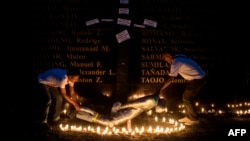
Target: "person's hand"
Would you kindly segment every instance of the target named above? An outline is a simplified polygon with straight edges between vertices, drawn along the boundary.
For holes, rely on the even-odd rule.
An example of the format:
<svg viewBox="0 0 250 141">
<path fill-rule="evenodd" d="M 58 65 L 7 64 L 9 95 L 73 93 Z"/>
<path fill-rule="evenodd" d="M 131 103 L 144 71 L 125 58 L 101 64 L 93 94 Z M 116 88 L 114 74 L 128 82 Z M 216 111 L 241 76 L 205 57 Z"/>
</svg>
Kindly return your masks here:
<svg viewBox="0 0 250 141">
<path fill-rule="evenodd" d="M 164 92 L 163 94 L 161 90 L 158 95 L 160 98 L 164 98 Z"/>
<path fill-rule="evenodd" d="M 74 106 L 75 108 L 75 110 L 79 111 L 81 108 L 77 102 Z"/>
</svg>

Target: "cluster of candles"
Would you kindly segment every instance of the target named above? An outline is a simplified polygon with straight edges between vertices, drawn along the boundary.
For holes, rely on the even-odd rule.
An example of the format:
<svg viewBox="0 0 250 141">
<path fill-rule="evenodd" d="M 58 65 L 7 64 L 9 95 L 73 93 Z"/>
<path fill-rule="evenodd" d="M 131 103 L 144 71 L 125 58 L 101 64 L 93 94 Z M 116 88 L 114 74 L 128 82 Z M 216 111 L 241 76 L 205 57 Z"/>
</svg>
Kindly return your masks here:
<svg viewBox="0 0 250 141">
<path fill-rule="evenodd" d="M 150 122 L 155 126 L 150 125 L 146 126 L 135 126 L 131 124 L 131 120 L 128 120 L 126 126 L 122 127 L 123 126 L 113 127 L 105 127 L 93 125 L 88 125 L 86 126 L 78 125 L 60 124 L 59 126 L 62 132 L 63 131 L 75 131 L 87 133 L 95 133 L 101 135 L 117 135 L 121 134 L 130 135 L 139 135 L 148 133 L 151 134 L 168 134 L 180 131 L 184 129 L 185 129 L 185 125 L 174 120 L 175 119 L 169 118 L 167 121 L 166 117 L 162 117 L 160 118 L 156 116 L 155 117 L 153 122 Z"/>
<path fill-rule="evenodd" d="M 132 121 L 133 119 L 126 122 L 128 123 L 123 125 L 125 126 L 110 127 L 106 127 L 90 124 L 89 125 L 75 124 L 70 125 L 69 123 L 60 123 L 59 127 L 61 131 L 74 131 L 86 133 L 94 133 L 100 135 L 117 135 L 121 134 L 128 135 L 154 134 L 166 134 L 175 133 L 181 131 L 185 129 L 185 125 L 183 123 L 179 123 L 179 122 L 172 118 L 168 118 L 160 116 L 161 117 L 155 116 L 153 122 L 151 118 L 151 120 L 148 125 L 142 125 L 136 124 L 136 120 L 134 123 Z M 204 105 L 205 104 L 201 104 L 198 102 L 195 103 L 195 108 L 197 109 L 199 114 L 211 114 L 222 115 L 228 113 L 239 116 L 244 115 L 250 115 L 250 102 L 244 102 L 231 104 L 227 104 L 227 105 L 223 107 L 218 107 L 214 105 L 217 105 L 213 103 Z M 178 107 L 178 112 L 183 113 L 185 113 L 185 107 L 183 104 L 179 104 Z M 149 116 L 153 116 L 153 112 L 154 111 L 150 110 L 145 113 Z M 64 114 L 68 113 L 66 112 L 68 111 L 64 110 Z"/>
<path fill-rule="evenodd" d="M 246 102 L 234 103 L 235 104 L 230 103 L 228 104 L 224 107 L 216 107 L 214 103 L 211 104 L 206 106 L 203 105 L 198 102 L 196 102 L 195 105 L 195 107 L 198 111 L 198 113 L 203 114 L 230 114 L 239 116 L 244 115 L 250 115 L 250 102 Z M 185 106 L 182 104 L 178 104 L 179 112 L 184 113 L 185 113 Z"/>
<path fill-rule="evenodd" d="M 250 102 L 243 102 L 245 103 L 232 104 L 228 104 L 227 107 L 230 113 L 235 114 L 239 116 L 240 115 L 250 115 Z"/>
</svg>

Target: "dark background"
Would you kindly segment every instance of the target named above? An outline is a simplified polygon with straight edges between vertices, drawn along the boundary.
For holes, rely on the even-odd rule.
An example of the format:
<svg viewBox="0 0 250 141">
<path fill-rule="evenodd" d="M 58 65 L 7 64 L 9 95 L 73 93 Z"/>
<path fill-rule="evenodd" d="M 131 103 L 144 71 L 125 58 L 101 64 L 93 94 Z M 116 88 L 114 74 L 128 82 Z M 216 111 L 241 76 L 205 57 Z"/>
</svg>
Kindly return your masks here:
<svg viewBox="0 0 250 141">
<path fill-rule="evenodd" d="M 99 0 L 71 0 L 63 2 L 55 0 L 49 1 L 36 0 L 31 2 L 25 13 L 21 12 L 12 16 L 14 20 L 9 20 L 11 24 L 12 30 L 6 32 L 6 36 L 10 38 L 7 57 L 8 61 L 4 63 L 6 72 L 11 72 L 11 77 L 8 82 L 14 87 L 10 94 L 6 94 L 8 99 L 19 105 L 26 105 L 35 107 L 39 99 L 36 82 L 36 77 L 38 73 L 51 67 L 57 67 L 57 65 L 46 66 L 40 65 L 33 65 L 39 62 L 56 62 L 59 60 L 54 60 L 41 58 L 37 61 L 36 57 L 37 53 L 46 55 L 56 53 L 48 50 L 42 52 L 37 50 L 38 46 L 48 47 L 53 45 L 60 46 L 62 51 L 67 44 L 61 43 L 49 43 L 43 40 L 58 37 L 66 37 L 71 39 L 77 37 L 70 34 L 72 30 L 83 30 L 90 29 L 97 30 L 111 29 L 111 32 L 105 33 L 101 40 L 109 45 L 113 51 L 109 54 L 103 55 L 100 53 L 90 55 L 89 61 L 101 59 L 105 64 L 107 69 L 120 70 L 119 63 L 124 59 L 128 62 L 127 71 L 124 76 L 120 78 L 116 76 L 105 76 L 107 81 L 102 84 L 86 84 L 82 83 L 78 84 L 77 89 L 83 97 L 87 97 L 91 99 L 93 103 L 105 103 L 103 99 L 107 99 L 102 94 L 105 89 L 111 90 L 113 95 L 118 96 L 120 91 L 118 83 L 125 83 L 124 88 L 128 96 L 139 89 L 143 89 L 149 94 L 154 92 L 160 84 L 140 84 L 138 77 L 140 74 L 140 48 L 135 48 L 141 46 L 141 33 L 139 28 L 119 26 L 115 23 L 102 23 L 95 25 L 89 27 L 85 26 L 85 21 L 96 18 L 112 18 L 116 19 L 118 17 L 131 19 L 134 23 L 142 23 L 142 20 L 146 18 L 157 21 L 158 25 L 156 29 L 163 30 L 170 30 L 178 33 L 182 29 L 173 29 L 169 27 L 173 22 L 183 25 L 189 25 L 193 27 L 187 31 L 194 32 L 198 32 L 200 36 L 190 39 L 196 41 L 198 48 L 207 48 L 207 53 L 194 52 L 189 55 L 213 57 L 213 60 L 197 60 L 201 64 L 208 64 L 205 69 L 208 73 L 207 84 L 202 93 L 198 98 L 202 101 L 208 102 L 215 101 L 223 104 L 228 101 L 243 101 L 249 99 L 250 58 L 247 49 L 248 45 L 247 40 L 248 26 L 246 20 L 246 9 L 243 3 L 235 3 L 211 1 L 200 1 L 196 0 L 188 1 L 171 1 L 167 2 L 154 0 L 142 1 L 130 1 L 127 6 L 130 10 L 130 15 L 118 15 L 118 8 L 121 6 L 117 0 L 107 2 Z M 175 103 L 180 101 L 183 84 L 174 84 L 166 90 L 170 106 Z M 118 45 L 113 35 L 127 28 L 131 35 L 131 39 Z M 204 12 L 193 12 L 195 13 L 157 11 L 157 9 L 172 8 L 176 7 L 182 10 L 187 8 L 194 9 L 200 9 Z M 173 15 L 182 17 L 191 16 L 192 20 L 175 22 L 169 19 Z M 63 7 L 75 8 L 75 10 L 67 10 Z M 125 52 L 125 58 L 117 58 Z M 181 44 L 178 48 L 185 53 Z M 56 33 L 57 31 L 62 31 L 67 34 Z M 124 82 L 117 79 L 127 78 Z M 61 51 L 62 57 L 67 52 Z M 145 30 L 154 28 L 146 26 Z M 72 46 L 79 45 L 73 41 Z M 16 104 L 14 104 L 12 109 L 16 109 Z M 26 7 L 19 11 L 25 11 Z M 22 20 L 17 20 L 19 16 Z M 67 64 L 67 60 L 62 60 Z M 183 38 L 179 35 L 178 38 Z"/>
</svg>

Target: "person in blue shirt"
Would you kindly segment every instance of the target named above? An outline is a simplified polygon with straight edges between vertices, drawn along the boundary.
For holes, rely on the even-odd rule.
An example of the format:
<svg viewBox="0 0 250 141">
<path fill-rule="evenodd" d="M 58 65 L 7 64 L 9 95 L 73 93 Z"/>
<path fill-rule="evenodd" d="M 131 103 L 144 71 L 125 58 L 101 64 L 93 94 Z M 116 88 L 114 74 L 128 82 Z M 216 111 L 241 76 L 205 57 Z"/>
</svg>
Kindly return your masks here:
<svg viewBox="0 0 250 141">
<path fill-rule="evenodd" d="M 179 75 L 184 79 L 187 81 L 185 90 L 184 91 L 182 95 L 182 100 L 186 110 L 186 116 L 183 118 L 177 121 L 182 122 L 186 125 L 200 124 L 196 112 L 193 105 L 193 98 L 197 95 L 204 85 L 205 81 L 205 73 L 204 71 L 194 60 L 183 54 L 176 54 L 171 50 L 165 49 L 162 53 L 162 59 L 167 62 L 170 66 L 170 70 L 168 79 L 165 81 L 159 91 L 160 95 L 163 96 L 163 90 L 171 84 L 175 77 Z"/>
<path fill-rule="evenodd" d="M 52 98 L 55 98 L 55 106 L 54 108 L 55 110 L 52 116 L 52 120 L 54 123 L 58 121 L 60 119 L 60 115 L 62 111 L 62 105 L 64 101 L 64 99 L 70 104 L 74 106 L 75 110 L 79 110 L 80 109 L 80 105 L 77 101 L 77 96 L 74 90 L 74 83 L 76 83 L 79 79 L 79 71 L 75 70 L 67 70 L 60 68 L 54 68 L 47 70 L 39 74 L 37 78 L 39 83 L 42 87 L 46 96 L 46 103 L 44 109 L 44 116 L 42 120 L 42 124 L 46 126 L 47 128 L 51 128 L 51 127 L 48 122 L 50 108 L 52 108 Z M 68 86 L 68 90 L 66 90 L 66 86 Z"/>
</svg>

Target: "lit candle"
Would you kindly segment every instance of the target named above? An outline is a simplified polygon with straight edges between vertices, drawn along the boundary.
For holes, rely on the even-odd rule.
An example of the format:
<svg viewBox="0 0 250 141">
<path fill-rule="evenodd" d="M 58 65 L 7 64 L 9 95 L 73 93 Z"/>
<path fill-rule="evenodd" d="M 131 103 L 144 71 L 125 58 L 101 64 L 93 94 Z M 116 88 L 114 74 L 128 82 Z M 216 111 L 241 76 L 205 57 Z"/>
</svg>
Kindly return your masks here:
<svg viewBox="0 0 250 141">
<path fill-rule="evenodd" d="M 149 115 L 152 115 L 152 110 L 150 110 L 146 112 L 148 116 Z"/>
<path fill-rule="evenodd" d="M 155 121 L 157 122 L 158 121 L 158 117 L 156 115 L 155 117 Z"/>
<path fill-rule="evenodd" d="M 127 123 L 127 128 L 130 132 L 131 128 L 131 120 L 128 120 Z"/>
<path fill-rule="evenodd" d="M 162 122 L 165 122 L 166 120 L 166 118 L 164 116 L 162 119 Z"/>
<path fill-rule="evenodd" d="M 211 104 L 211 107 L 214 107 L 214 104 Z"/>
<path fill-rule="evenodd" d="M 63 111 L 64 116 L 65 115 L 67 114 L 67 110 L 65 108 Z"/>
<path fill-rule="evenodd" d="M 197 103 L 196 101 L 195 106 L 198 107 L 199 105 L 198 101 Z"/>
<path fill-rule="evenodd" d="M 206 112 L 205 111 L 204 107 L 202 107 L 201 110 L 202 113 Z"/>
</svg>

